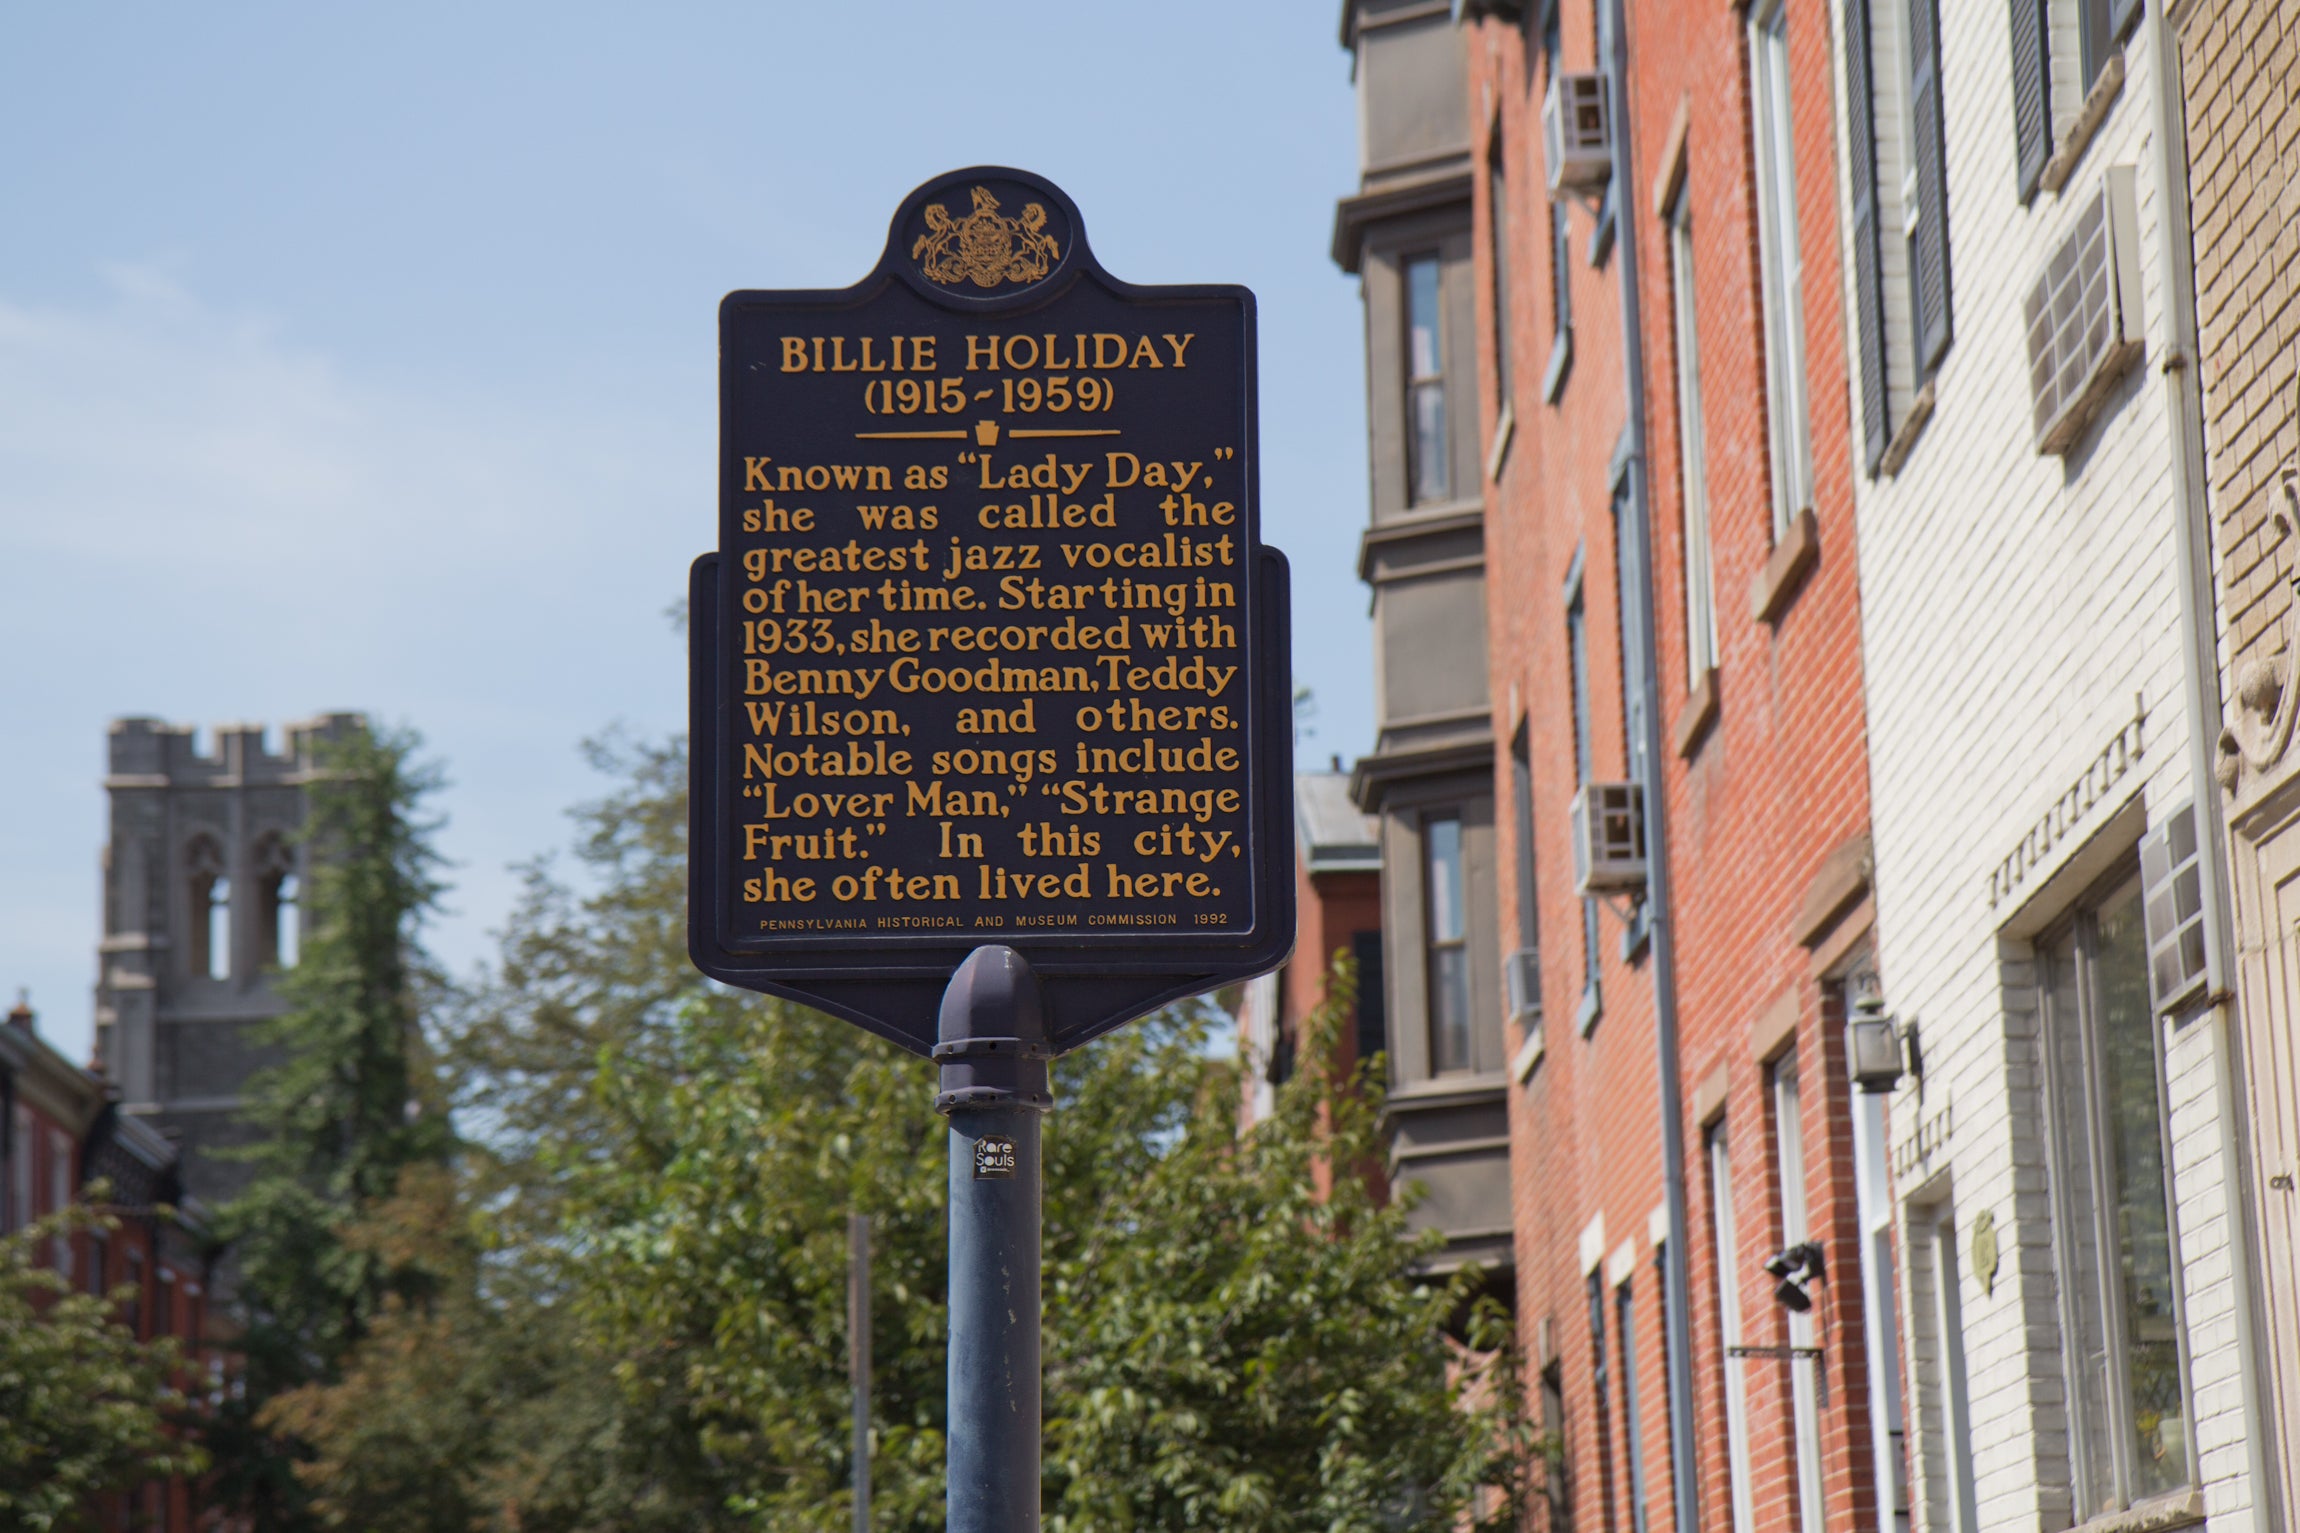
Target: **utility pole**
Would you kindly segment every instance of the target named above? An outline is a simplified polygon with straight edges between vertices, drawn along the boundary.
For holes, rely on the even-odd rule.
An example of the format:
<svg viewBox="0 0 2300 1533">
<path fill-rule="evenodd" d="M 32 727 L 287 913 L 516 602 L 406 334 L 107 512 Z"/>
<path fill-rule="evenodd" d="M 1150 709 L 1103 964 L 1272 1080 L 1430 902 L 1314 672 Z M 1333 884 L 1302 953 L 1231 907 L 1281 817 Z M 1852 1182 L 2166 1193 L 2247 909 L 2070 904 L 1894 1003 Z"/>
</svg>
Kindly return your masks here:
<svg viewBox="0 0 2300 1533">
<path fill-rule="evenodd" d="M 870 1497 L 870 1404 L 872 1375 L 871 1294 L 871 1218 L 868 1214 L 851 1213 L 848 1222 L 849 1263 L 848 1288 L 849 1371 L 852 1394 L 853 1533 L 869 1533 L 871 1526 Z"/>
</svg>

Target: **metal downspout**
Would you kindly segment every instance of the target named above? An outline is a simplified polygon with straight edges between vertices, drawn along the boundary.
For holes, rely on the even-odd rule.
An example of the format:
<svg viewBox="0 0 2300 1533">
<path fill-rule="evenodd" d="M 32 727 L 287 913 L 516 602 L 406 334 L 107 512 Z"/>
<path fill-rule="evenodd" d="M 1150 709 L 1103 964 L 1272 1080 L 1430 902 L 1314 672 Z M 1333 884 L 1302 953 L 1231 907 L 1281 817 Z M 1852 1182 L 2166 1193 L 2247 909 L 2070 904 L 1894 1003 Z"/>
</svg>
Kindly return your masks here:
<svg viewBox="0 0 2300 1533">
<path fill-rule="evenodd" d="M 1693 1426 L 1694 1397 L 1689 1318 L 1688 1234 L 1673 925 L 1667 848 L 1655 624 L 1644 374 L 1637 260 L 1636 182 L 1630 141 L 1625 0 L 1608 0 L 1612 53 L 1607 63 L 1613 123 L 1612 170 L 1627 418 L 1629 515 L 1643 582 L 1636 594 L 1637 612 L 1622 619 L 1638 623 L 1642 639 L 1639 675 L 1624 680 L 1642 694 L 1643 790 L 1648 862 L 1648 897 L 1665 1201 L 1668 1237 L 1663 1298 L 1670 1428 L 1672 1500 L 1676 1533 L 1699 1533 Z"/>
</svg>

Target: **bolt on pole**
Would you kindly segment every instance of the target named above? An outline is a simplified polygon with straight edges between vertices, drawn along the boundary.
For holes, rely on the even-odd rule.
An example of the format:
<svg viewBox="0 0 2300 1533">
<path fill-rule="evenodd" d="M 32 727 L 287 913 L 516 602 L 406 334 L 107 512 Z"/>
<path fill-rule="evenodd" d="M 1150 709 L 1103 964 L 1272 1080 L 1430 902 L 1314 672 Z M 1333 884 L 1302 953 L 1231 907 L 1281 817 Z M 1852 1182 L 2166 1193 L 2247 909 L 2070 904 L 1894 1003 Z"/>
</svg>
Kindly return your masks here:
<svg viewBox="0 0 2300 1533">
<path fill-rule="evenodd" d="M 1042 1115 L 1053 1106 L 1046 1065 L 1050 1055 L 1037 976 L 1019 952 L 996 945 L 975 949 L 955 973 L 942 999 L 934 1058 L 942 1066 L 936 1108 L 949 1119 L 949 1318 L 946 1444 L 948 1533 L 1032 1533 L 1039 1527 L 1041 1427 L 1040 1321 L 1041 1317 Z"/>
</svg>

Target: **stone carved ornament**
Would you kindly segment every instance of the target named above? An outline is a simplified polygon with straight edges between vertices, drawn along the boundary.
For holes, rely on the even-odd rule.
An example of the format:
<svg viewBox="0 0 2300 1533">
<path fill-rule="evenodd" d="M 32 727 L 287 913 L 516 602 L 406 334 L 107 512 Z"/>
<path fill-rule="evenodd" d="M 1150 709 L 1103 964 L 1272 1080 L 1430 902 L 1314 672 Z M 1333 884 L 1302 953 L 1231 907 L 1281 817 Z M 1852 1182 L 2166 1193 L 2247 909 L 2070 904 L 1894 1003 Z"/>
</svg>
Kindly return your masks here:
<svg viewBox="0 0 2300 1533">
<path fill-rule="evenodd" d="M 2296 624 L 2300 624 L 2300 571 L 2287 576 L 2288 604 L 2283 620 L 2283 644 L 2277 653 L 2245 662 L 2236 676 L 2238 706 L 2231 723 L 2220 732 L 2216 774 L 2224 791 L 2233 796 L 2244 772 L 2264 773 L 2282 759 L 2291 744 L 2300 703 L 2300 687 L 2293 684 Z M 2270 522 L 2279 544 L 2290 542 L 2300 524 L 2300 468 L 2286 467 L 2279 483 L 2285 504 L 2271 513 Z"/>
<path fill-rule="evenodd" d="M 2233 800 L 2245 772 L 2262 775 L 2282 759 L 2291 744 L 2300 703 L 2300 685 L 2295 685 L 2294 668 L 2300 645 L 2300 560 L 2287 573 L 2287 610 L 2282 621 L 2283 641 L 2279 652 L 2245 662 L 2236 674 L 2237 705 L 2232 721 L 2219 735 L 2215 775 L 2224 791 Z M 2278 480 L 2284 506 L 2271 511 L 2270 522 L 2278 544 L 2290 543 L 2300 525 L 2300 460 L 2286 463 Z M 2300 176 L 2287 171 L 2278 201 L 2287 227 L 2300 225 Z M 2293 422 L 2300 426 L 2300 366 L 2296 366 Z M 2300 346 L 2295 347 L 2295 361 L 2300 364 Z"/>
</svg>

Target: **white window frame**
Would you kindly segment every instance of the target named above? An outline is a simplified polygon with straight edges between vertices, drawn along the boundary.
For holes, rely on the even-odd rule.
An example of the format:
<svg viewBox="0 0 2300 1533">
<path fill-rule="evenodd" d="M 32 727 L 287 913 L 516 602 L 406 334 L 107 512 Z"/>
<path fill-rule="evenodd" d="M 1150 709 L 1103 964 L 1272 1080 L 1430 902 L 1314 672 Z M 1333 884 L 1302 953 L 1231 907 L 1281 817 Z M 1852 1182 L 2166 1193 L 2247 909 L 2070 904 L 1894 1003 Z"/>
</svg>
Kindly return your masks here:
<svg viewBox="0 0 2300 1533">
<path fill-rule="evenodd" d="M 1681 185 L 1668 211 L 1680 473 L 1688 689 L 1699 687 L 1706 672 L 1717 667 L 1719 650 L 1715 607 L 1714 576 L 1706 479 L 1706 439 L 1701 389 L 1688 183 Z"/>
<path fill-rule="evenodd" d="M 2051 1149 L 2047 1157 L 2053 1204 L 2053 1238 L 2068 1382 L 2070 1479 L 2078 1518 L 2129 1508 L 2197 1485 L 2196 1406 L 2189 1354 L 2170 1148 L 2162 1036 L 2156 1017 L 2147 1020 L 2165 1201 L 2164 1232 L 2169 1258 L 2165 1299 L 2179 1385 L 2181 1475 L 2171 1487 L 2139 1487 L 2130 1373 L 2136 1348 L 2117 1287 L 2115 1240 L 2125 1191 L 2113 1187 L 2115 1157 L 2102 1076 L 2098 930 L 2101 912 L 2132 900 L 2131 920 L 2140 921 L 2137 868 L 2113 875 L 2088 893 L 2069 920 L 2037 943 L 2040 1010 L 2044 1027 L 2044 1094 Z M 2067 943 L 2075 957 L 2077 1016 L 2064 1019 L 2053 987 L 2050 949 Z M 2081 1379 L 2083 1318 L 2095 1319 L 2101 1328 L 2105 1374 Z M 2082 1053 L 2079 1079 L 2065 1079 L 2058 1044 L 2062 1028 L 2073 1028 Z M 2079 1223 L 2091 1225 L 2092 1271 L 2078 1268 Z M 2095 1483 L 2094 1451 L 2103 1447 L 2109 1454 L 2108 1484 Z M 2100 1196 L 2113 1189 L 2118 1195 L 2113 1207 Z M 2082 1098 L 2072 1114 L 2070 1095 Z"/>
<path fill-rule="evenodd" d="M 1853 1096 L 1853 1143 L 1858 1219 L 1862 1233 L 1861 1274 L 1872 1443 L 1872 1470 L 1876 1496 L 1878 1533 L 1909 1533 L 1911 1526 L 1910 1491 L 1898 1337 L 1899 1287 L 1884 1093 L 1856 1091 Z"/>
<path fill-rule="evenodd" d="M 1452 452 L 1453 402 L 1448 396 L 1448 348 L 1446 333 L 1446 262 L 1442 250 L 1434 246 L 1404 255 L 1399 262 L 1402 329 L 1402 369 L 1405 382 L 1403 403 L 1407 506 L 1422 507 L 1446 503 L 1454 496 Z M 1416 351 L 1415 283 L 1417 270 L 1426 265 L 1434 275 L 1430 324 L 1434 371 L 1421 372 Z M 1431 394 L 1437 400 L 1435 458 L 1422 438 L 1421 401 Z M 1424 479 L 1434 471 L 1434 486 L 1425 494 Z"/>
<path fill-rule="evenodd" d="M 1795 139 L 1787 45 L 1785 0 L 1764 0 L 1751 6 L 1748 24 L 1753 148 L 1756 161 L 1774 536 L 1783 537 L 1797 512 L 1812 505 L 1812 459 L 1809 388 L 1802 296 L 1802 259 L 1795 185 Z"/>
<path fill-rule="evenodd" d="M 1772 1068 L 1777 1170 L 1784 1247 L 1793 1247 L 1809 1239 L 1810 1232 L 1805 1183 L 1806 1168 L 1802 1136 L 1800 1083 L 1797 1056 L 1793 1051 L 1782 1056 Z M 1818 1533 L 1825 1527 L 1825 1492 L 1818 1411 L 1817 1360 L 1806 1354 L 1790 1361 L 1795 1466 L 1801 1530 Z M 1817 1347 L 1816 1328 L 1811 1312 L 1785 1311 L 1790 1345 L 1801 1350 Z"/>
<path fill-rule="evenodd" d="M 1708 1134 L 1710 1189 L 1716 1249 L 1720 1342 L 1724 1370 L 1731 1533 L 1751 1533 L 1755 1526 L 1748 1415 L 1747 1364 L 1733 1349 L 1744 1345 L 1741 1305 L 1741 1277 L 1733 1197 L 1729 1131 L 1722 1120 Z"/>
</svg>

